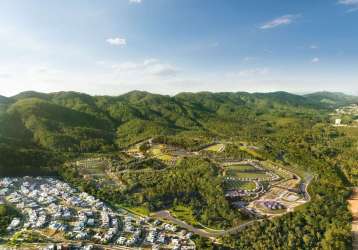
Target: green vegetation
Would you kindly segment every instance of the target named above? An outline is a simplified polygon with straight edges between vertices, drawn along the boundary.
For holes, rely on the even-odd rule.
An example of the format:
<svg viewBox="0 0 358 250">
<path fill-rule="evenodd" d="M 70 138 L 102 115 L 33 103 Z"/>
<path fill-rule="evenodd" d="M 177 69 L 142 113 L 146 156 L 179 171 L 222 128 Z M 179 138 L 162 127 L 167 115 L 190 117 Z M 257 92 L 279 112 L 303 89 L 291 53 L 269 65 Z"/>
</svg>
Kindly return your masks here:
<svg viewBox="0 0 358 250">
<path fill-rule="evenodd" d="M 351 218 L 345 201 L 349 193 L 347 186 L 358 185 L 357 160 L 357 131 L 332 127 L 329 115 L 333 107 L 352 102 L 356 98 L 333 94 L 321 93 L 304 96 L 293 95 L 285 92 L 264 93 L 182 93 L 172 97 L 135 91 L 118 97 L 98 96 L 94 97 L 74 92 L 62 92 L 51 94 L 28 92 L 9 98 L 0 98 L 0 175 L 33 175 L 58 173 L 67 181 L 94 195 L 107 201 L 114 206 L 120 204 L 130 208 L 142 208 L 151 212 L 163 209 L 172 209 L 184 206 L 192 210 L 192 219 L 210 227 L 221 228 L 232 226 L 246 218 L 238 211 L 231 209 L 223 194 L 223 186 L 216 163 L 227 160 L 262 159 L 285 166 L 289 166 L 314 177 L 310 190 L 312 201 L 295 212 L 269 221 L 263 221 L 234 236 L 223 239 L 224 245 L 236 249 L 349 249 L 351 237 L 350 232 Z M 127 183 L 124 191 L 109 185 L 98 188 L 93 180 L 84 180 L 74 165 L 61 166 L 63 162 L 92 153 L 110 155 L 116 155 L 123 149 L 149 138 L 155 142 L 181 147 L 191 151 L 198 151 L 217 141 L 228 141 L 223 152 L 201 151 L 198 157 L 184 158 L 173 167 L 167 168 L 160 164 L 154 166 L 134 164 L 132 170 L 145 168 L 151 171 L 125 171 L 118 176 Z M 178 215 L 190 218 L 189 210 L 182 210 Z M 203 247 L 210 245 L 204 240 L 200 240 Z"/>
<path fill-rule="evenodd" d="M 223 191 L 221 187 L 221 179 L 218 174 L 218 169 L 213 165 L 207 161 L 197 158 L 189 158 L 181 161 L 175 166 L 166 171 L 145 173 L 141 172 L 129 172 L 122 174 L 122 178 L 126 180 L 128 184 L 127 191 L 128 196 L 126 200 L 131 202 L 132 207 L 138 205 L 145 206 L 151 211 L 156 211 L 164 209 L 169 209 L 179 205 L 183 205 L 190 206 L 196 219 L 205 225 L 216 227 L 227 227 L 236 223 L 240 220 L 241 215 L 231 210 L 227 201 L 225 200 Z"/>
<path fill-rule="evenodd" d="M 260 171 L 253 166 L 248 164 L 244 165 L 238 164 L 236 165 L 234 165 L 226 166 L 225 169 L 233 171 L 242 172 L 255 172 Z"/>
<path fill-rule="evenodd" d="M 130 207 L 127 205 L 122 205 L 118 204 L 116 207 L 125 209 L 126 210 L 134 214 L 136 214 L 140 216 L 148 216 L 150 215 L 150 211 L 145 207 L 139 206 L 134 207 Z"/>
<path fill-rule="evenodd" d="M 347 95 L 342 93 L 336 92 L 318 92 L 310 94 L 305 95 L 305 96 L 313 101 L 317 102 L 317 101 L 321 103 L 332 107 L 336 107 L 343 106 L 353 103 L 358 103 L 358 97 L 356 96 Z"/>
<path fill-rule="evenodd" d="M 206 150 L 215 152 L 219 152 L 219 150 L 225 145 L 221 144 L 215 144 L 211 146 L 210 146 L 204 150 Z"/>
<path fill-rule="evenodd" d="M 259 170 L 254 167 L 250 165 L 231 165 L 229 166 L 225 166 L 225 173 L 224 171 L 225 176 L 229 176 L 237 178 L 251 178 L 249 179 L 258 178 L 263 178 L 268 177 L 266 173 L 263 171 Z"/>
<path fill-rule="evenodd" d="M 37 232 L 31 231 L 21 231 L 17 232 L 13 235 L 8 243 L 8 245 L 13 246 L 20 246 L 24 247 L 24 244 L 27 243 L 48 243 L 55 242 L 50 238 L 45 236 Z"/>
<path fill-rule="evenodd" d="M 0 205 L 0 236 L 5 234 L 7 233 L 6 229 L 7 227 L 11 222 L 13 218 L 19 216 L 19 215 L 15 209 L 9 206 L 5 205 Z"/>
<path fill-rule="evenodd" d="M 170 209 L 171 214 L 175 217 L 198 228 L 200 228 L 201 227 L 197 220 L 193 214 L 193 212 L 192 208 L 182 205 L 177 205 Z"/>
<path fill-rule="evenodd" d="M 227 187 L 229 189 L 239 189 L 250 190 L 254 190 L 256 188 L 256 184 L 253 182 L 247 181 L 249 182 L 237 181 L 230 181 L 225 183 L 225 187 Z"/>
</svg>

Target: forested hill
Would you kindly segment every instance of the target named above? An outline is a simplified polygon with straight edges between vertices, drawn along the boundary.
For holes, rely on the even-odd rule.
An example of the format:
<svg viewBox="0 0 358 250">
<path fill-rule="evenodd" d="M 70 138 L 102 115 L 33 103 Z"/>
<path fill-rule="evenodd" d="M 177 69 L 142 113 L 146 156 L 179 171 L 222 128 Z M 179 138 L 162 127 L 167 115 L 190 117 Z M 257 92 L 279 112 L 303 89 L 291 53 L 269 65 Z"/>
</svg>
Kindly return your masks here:
<svg viewBox="0 0 358 250">
<path fill-rule="evenodd" d="M 0 97 L 0 176 L 35 175 L 47 175 L 57 173 L 64 161 L 80 156 L 84 153 L 104 153 L 114 155 L 124 148 L 136 142 L 153 137 L 158 141 L 176 145 L 191 150 L 197 150 L 202 146 L 218 140 L 234 145 L 255 145 L 261 158 L 270 160 L 301 170 L 314 178 L 310 187 L 311 202 L 297 211 L 274 220 L 267 220 L 257 224 L 236 235 L 222 239 L 223 243 L 233 249 L 350 249 L 350 217 L 345 200 L 349 195 L 349 190 L 345 187 L 358 184 L 358 173 L 356 169 L 357 155 L 357 136 L 356 132 L 331 126 L 330 114 L 340 101 L 335 103 L 324 101 L 322 94 L 303 96 L 295 95 L 284 92 L 264 93 L 182 93 L 172 97 L 136 91 L 119 96 L 94 96 L 73 92 L 65 92 L 46 94 L 34 92 L 25 92 L 9 98 Z M 209 186 L 212 180 L 210 168 L 197 164 L 195 160 L 187 166 L 188 171 L 178 172 L 174 175 L 180 181 L 188 194 L 192 195 L 190 188 L 205 187 L 203 193 L 209 192 L 211 199 L 210 213 L 205 213 L 206 220 L 213 218 L 212 222 L 229 217 L 223 208 L 221 200 L 216 199 L 217 192 L 210 191 L 212 186 L 219 189 L 220 185 Z M 184 193 L 172 183 L 171 178 L 152 189 L 151 194 L 155 194 L 163 200 L 169 193 L 173 197 L 179 193 L 182 198 Z M 234 153 L 250 153 L 233 146 Z M 211 249 L 204 246 L 198 245 L 198 249 Z M 256 151 L 251 151 L 252 156 L 256 157 Z M 167 187 L 174 187 L 171 193 Z M 344 100 L 344 105 L 351 103 Z M 198 208 L 203 203 L 198 202 Z"/>
<path fill-rule="evenodd" d="M 358 98 L 357 96 L 347 95 L 343 93 L 337 92 L 318 92 L 314 93 L 305 95 L 305 97 L 314 101 L 319 102 L 322 104 L 324 104 L 329 107 L 337 107 L 347 105 L 353 103 L 358 103 Z"/>
<path fill-rule="evenodd" d="M 263 94 L 235 93 L 211 93 L 207 92 L 195 93 L 182 93 L 172 97 L 137 91 L 134 91 L 117 97 L 101 96 L 94 96 L 73 92 L 64 92 L 48 94 L 33 92 L 24 92 L 10 98 L 0 97 L 1 112 L 0 137 L 9 141 L 17 142 L 20 138 L 28 143 L 33 143 L 44 148 L 69 152 L 77 151 L 82 152 L 89 152 L 101 150 L 109 150 L 114 144 L 121 147 L 145 138 L 158 135 L 169 135 L 187 131 L 200 131 L 216 136 L 227 136 L 231 134 L 230 129 L 233 123 L 246 124 L 257 116 L 270 113 L 300 112 L 306 110 L 324 107 L 308 98 L 283 92 L 279 92 Z M 227 121 L 228 128 L 221 131 L 217 129 L 216 122 Z M 16 133 L 11 132 L 16 126 Z M 29 135 L 24 137 L 23 134 Z"/>
<path fill-rule="evenodd" d="M 42 162 L 52 165 L 63 154 L 75 154 L 93 152 L 111 152 L 129 145 L 138 141 L 152 137 L 164 136 L 172 141 L 190 149 L 209 142 L 216 138 L 236 138 L 254 140 L 266 133 L 273 133 L 276 126 L 281 126 L 292 118 L 299 119 L 306 117 L 310 114 L 321 114 L 328 106 L 320 99 L 316 100 L 313 96 L 302 96 L 281 92 L 252 94 L 243 92 L 233 93 L 212 93 L 208 92 L 192 93 L 181 93 L 175 96 L 152 94 L 147 92 L 135 91 L 119 96 L 92 96 L 75 92 L 62 92 L 47 94 L 30 91 L 21 93 L 10 98 L 0 97 L 0 163 L 1 171 L 6 167 L 29 165 L 38 165 Z"/>
</svg>

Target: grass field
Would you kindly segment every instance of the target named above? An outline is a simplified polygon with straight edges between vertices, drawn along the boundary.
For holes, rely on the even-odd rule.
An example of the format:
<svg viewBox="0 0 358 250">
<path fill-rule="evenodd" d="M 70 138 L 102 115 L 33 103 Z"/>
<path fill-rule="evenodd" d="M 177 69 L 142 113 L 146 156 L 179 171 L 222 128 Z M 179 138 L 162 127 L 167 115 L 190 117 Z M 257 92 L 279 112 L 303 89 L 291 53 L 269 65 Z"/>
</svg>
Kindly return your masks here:
<svg viewBox="0 0 358 250">
<path fill-rule="evenodd" d="M 173 156 L 165 152 L 165 146 L 161 145 L 154 145 L 150 150 L 151 155 L 154 157 L 163 161 L 171 161 L 173 158 Z"/>
<path fill-rule="evenodd" d="M 237 164 L 239 165 L 231 165 L 224 167 L 227 169 L 233 170 L 241 172 L 250 171 L 256 171 L 257 169 L 251 165 L 247 164 L 243 165 Z"/>
<path fill-rule="evenodd" d="M 161 154 L 163 155 L 159 155 L 155 158 L 162 160 L 163 161 L 170 161 L 174 158 L 170 155 L 166 154 Z"/>
<path fill-rule="evenodd" d="M 254 190 L 256 188 L 256 184 L 254 182 L 250 182 L 234 181 L 230 181 L 225 183 L 226 188 L 231 189 L 237 189 Z"/>
<path fill-rule="evenodd" d="M 191 225 L 198 227 L 200 227 L 200 223 L 197 221 L 193 215 L 193 210 L 192 212 L 191 208 L 180 205 L 178 205 L 169 210 L 173 216 L 177 217 L 176 218 L 186 222 Z"/>
<path fill-rule="evenodd" d="M 224 147 L 224 144 L 218 143 L 220 144 L 216 144 L 208 147 L 203 150 L 205 150 L 215 152 L 219 152 L 222 147 Z"/>
<path fill-rule="evenodd" d="M 266 173 L 258 170 L 254 167 L 250 165 L 231 165 L 233 166 L 229 166 L 225 167 L 225 175 L 228 176 L 239 178 L 252 178 L 250 179 L 257 178 L 262 178 L 267 177 Z M 247 171 L 254 171 L 252 172 L 245 172 Z"/>
<path fill-rule="evenodd" d="M 130 206 L 119 204 L 117 206 L 118 208 L 122 208 L 128 211 L 141 216 L 148 216 L 150 215 L 150 211 L 147 208 L 139 206 Z"/>
</svg>

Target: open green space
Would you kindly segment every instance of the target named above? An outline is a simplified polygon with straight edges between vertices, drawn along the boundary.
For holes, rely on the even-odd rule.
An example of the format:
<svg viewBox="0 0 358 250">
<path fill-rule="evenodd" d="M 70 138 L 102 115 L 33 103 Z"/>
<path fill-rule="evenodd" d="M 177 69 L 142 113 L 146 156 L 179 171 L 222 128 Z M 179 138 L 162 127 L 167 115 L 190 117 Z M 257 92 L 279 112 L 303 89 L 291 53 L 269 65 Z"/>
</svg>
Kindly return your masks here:
<svg viewBox="0 0 358 250">
<path fill-rule="evenodd" d="M 164 152 L 166 151 L 166 149 L 164 145 L 154 145 L 150 150 L 150 152 L 153 157 L 163 161 L 171 161 L 173 158 L 173 156 L 168 153 Z"/>
<path fill-rule="evenodd" d="M 333 106 L 319 100 L 327 99 L 326 94 L 300 96 L 283 92 L 267 93 L 182 93 L 175 96 L 165 96 L 136 91 L 120 96 L 93 96 L 72 92 L 45 94 L 30 92 L 20 94 L 12 98 L 5 98 L 0 109 L 0 172 L 5 176 L 59 174 L 63 179 L 111 204 L 124 203 L 147 207 L 152 211 L 172 208 L 177 204 L 187 204 L 192 207 L 197 219 L 205 225 L 227 227 L 235 225 L 236 221 L 246 219 L 239 211 L 231 209 L 223 193 L 218 168 L 205 159 L 188 159 L 166 171 L 131 171 L 122 175 L 128 187 L 124 192 L 109 187 L 99 188 L 92 182 L 83 178 L 74 167 L 55 167 L 84 153 L 114 153 L 124 150 L 127 146 L 144 139 L 161 137 L 162 142 L 188 149 L 200 148 L 215 138 L 219 140 L 244 141 L 248 145 L 258 145 L 258 149 L 254 147 L 228 148 L 218 156 L 227 159 L 243 159 L 260 157 L 311 173 L 314 178 L 309 188 L 312 201 L 295 213 L 272 220 L 262 221 L 239 233 L 222 240 L 224 246 L 233 249 L 349 249 L 347 243 L 351 238 L 351 218 L 345 201 L 349 194 L 347 186 L 357 185 L 356 163 L 357 159 L 357 131 L 333 126 L 328 121 Z M 258 178 L 259 173 L 247 173 L 231 170 L 230 175 Z M 157 157 L 163 152 L 154 151 Z M 199 133 L 200 141 L 195 138 Z"/>
<path fill-rule="evenodd" d="M 208 147 L 203 150 L 205 150 L 215 152 L 219 152 L 219 151 L 224 145 L 220 143 L 219 144 L 215 144 Z"/>
<path fill-rule="evenodd" d="M 175 206 L 169 210 L 173 216 L 180 220 L 184 221 L 189 224 L 196 227 L 201 227 L 199 222 L 194 217 L 192 209 L 189 207 L 188 207 L 181 205 L 177 205 Z"/>
<path fill-rule="evenodd" d="M 229 176 L 237 178 L 252 178 L 250 179 L 257 178 L 262 178 L 267 177 L 267 174 L 264 172 L 259 170 L 252 166 L 247 164 L 248 165 L 238 165 L 226 166 L 225 169 L 225 176 Z"/>
<path fill-rule="evenodd" d="M 254 171 L 258 171 L 258 169 L 253 166 L 249 164 L 237 164 L 235 165 L 230 165 L 225 167 L 225 169 L 238 171 L 239 172 Z"/>
<path fill-rule="evenodd" d="M 150 211 L 145 207 L 141 206 L 128 206 L 127 204 L 123 205 L 121 204 L 117 204 L 116 207 L 126 210 L 128 210 L 127 211 L 140 216 L 148 216 L 150 215 Z"/>
<path fill-rule="evenodd" d="M 253 182 L 247 181 L 249 182 L 237 181 L 229 181 L 225 182 L 225 188 L 230 189 L 237 189 L 254 190 L 256 188 L 256 184 Z"/>
</svg>

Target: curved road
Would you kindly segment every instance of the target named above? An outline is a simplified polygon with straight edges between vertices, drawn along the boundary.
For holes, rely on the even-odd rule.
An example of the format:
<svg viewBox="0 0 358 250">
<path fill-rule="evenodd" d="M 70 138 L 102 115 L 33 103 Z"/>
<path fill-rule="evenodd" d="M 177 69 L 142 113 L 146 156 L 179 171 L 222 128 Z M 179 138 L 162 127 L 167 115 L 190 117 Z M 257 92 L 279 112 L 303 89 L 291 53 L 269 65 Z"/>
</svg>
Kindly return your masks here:
<svg viewBox="0 0 358 250">
<path fill-rule="evenodd" d="M 172 216 L 170 212 L 166 210 L 162 210 L 155 213 L 153 213 L 153 216 L 160 218 L 165 219 L 173 223 L 194 233 L 203 237 L 214 239 L 217 237 L 235 233 L 239 232 L 243 230 L 248 226 L 260 221 L 264 221 L 261 219 L 250 221 L 235 227 L 225 230 L 208 230 L 197 228 L 187 223 Z M 309 175 L 304 182 L 301 183 L 300 188 L 307 202 L 308 202 L 312 199 L 311 198 L 308 192 L 308 186 L 312 180 L 314 176 Z M 280 216 L 284 215 L 284 214 L 288 213 L 288 211 L 284 213 L 279 215 Z"/>
<path fill-rule="evenodd" d="M 203 237 L 210 238 L 214 238 L 225 235 L 234 233 L 239 232 L 244 229 L 248 226 L 254 224 L 255 222 L 262 221 L 262 220 L 263 219 L 250 221 L 235 227 L 231 228 L 227 230 L 210 230 L 200 229 L 193 226 L 187 223 L 172 216 L 170 212 L 166 210 L 162 210 L 157 212 L 152 215 L 154 216 L 163 219 L 165 219 L 173 223 L 194 233 Z"/>
</svg>

